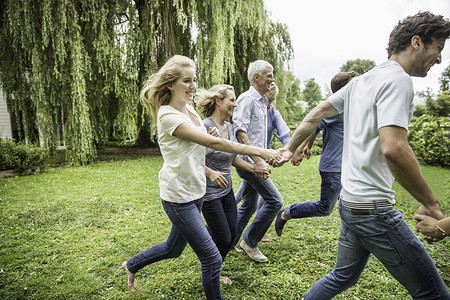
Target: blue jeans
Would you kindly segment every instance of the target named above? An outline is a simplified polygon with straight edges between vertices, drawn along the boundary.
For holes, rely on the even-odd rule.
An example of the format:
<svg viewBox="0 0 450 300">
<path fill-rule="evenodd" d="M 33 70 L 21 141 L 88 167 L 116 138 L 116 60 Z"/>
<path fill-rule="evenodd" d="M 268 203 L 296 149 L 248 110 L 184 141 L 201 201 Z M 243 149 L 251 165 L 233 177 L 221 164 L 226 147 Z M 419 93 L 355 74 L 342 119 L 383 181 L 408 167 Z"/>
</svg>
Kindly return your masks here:
<svg viewBox="0 0 450 300">
<path fill-rule="evenodd" d="M 135 273 L 145 266 L 158 261 L 170 258 L 175 258 L 180 256 L 188 242 L 201 262 L 202 276 L 202 285 L 207 299 L 223 299 L 220 289 L 219 275 L 221 270 L 222 258 L 204 223 L 200 213 L 202 206 L 203 198 L 186 203 L 177 203 L 162 201 L 163 206 L 166 213 L 172 223 L 172 227 L 167 241 L 156 245 L 149 249 L 139 254 L 127 261 L 127 267 L 131 273 Z"/>
<path fill-rule="evenodd" d="M 209 231 L 220 253 L 223 261 L 231 248 L 237 232 L 237 211 L 236 202 L 232 188 L 229 193 L 224 197 L 204 202 L 202 210 L 203 215 L 208 225 Z"/>
<path fill-rule="evenodd" d="M 341 172 L 320 172 L 322 180 L 321 185 L 321 196 L 320 201 L 316 202 L 312 202 L 298 203 L 286 206 L 284 210 L 284 213 L 287 219 L 296 218 L 314 217 L 321 216 L 326 216 L 330 215 L 339 197 L 340 192 L 342 187 L 341 182 Z"/>
<path fill-rule="evenodd" d="M 308 293 L 304 296 L 305 300 L 312 299 L 317 300 L 330 299 L 355 284 L 364 268 L 371 252 L 387 269 L 408 291 L 414 299 L 450 299 L 450 294 L 431 258 L 423 245 L 402 218 L 402 212 L 391 208 L 369 210 L 369 215 L 358 215 L 352 214 L 352 210 L 340 204 L 339 209 L 342 223 L 338 242 L 337 259 L 335 269 L 315 283 Z"/>
<path fill-rule="evenodd" d="M 243 202 L 238 210 L 238 216 L 237 235 L 233 245 L 236 245 L 241 235 L 248 223 L 250 219 L 257 209 L 259 194 L 263 198 L 264 204 L 257 212 L 253 221 L 242 236 L 245 243 L 251 247 L 256 247 L 270 226 L 277 213 L 278 213 L 282 206 L 283 201 L 281 195 L 270 179 L 262 180 L 258 179 L 254 174 L 237 169 L 236 168 L 238 174 L 241 178 L 246 180 L 246 184 L 242 196 Z"/>
<path fill-rule="evenodd" d="M 245 189 L 245 187 L 247 184 L 245 180 L 243 179 L 238 189 L 235 193 L 234 195 L 235 197 L 236 205 L 243 200 L 242 199 L 242 194 Z M 260 195 L 259 194 L 257 209 L 259 209 L 263 206 L 264 202 L 264 201 Z"/>
</svg>

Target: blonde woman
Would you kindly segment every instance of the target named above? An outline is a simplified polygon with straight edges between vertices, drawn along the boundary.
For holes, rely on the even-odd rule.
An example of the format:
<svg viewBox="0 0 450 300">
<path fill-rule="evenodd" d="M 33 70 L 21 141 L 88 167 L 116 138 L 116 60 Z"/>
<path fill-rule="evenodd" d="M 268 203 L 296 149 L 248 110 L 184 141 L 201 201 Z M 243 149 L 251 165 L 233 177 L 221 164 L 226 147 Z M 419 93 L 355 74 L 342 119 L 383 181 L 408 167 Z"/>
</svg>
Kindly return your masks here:
<svg viewBox="0 0 450 300">
<path fill-rule="evenodd" d="M 280 154 L 275 151 L 246 146 L 213 136 L 207 133 L 201 119 L 191 105 L 196 89 L 195 65 L 193 61 L 185 56 L 175 55 L 167 61 L 165 65 L 144 84 L 140 98 L 145 107 L 149 109 L 157 127 L 158 141 L 164 161 L 163 166 L 159 173 L 160 195 L 164 209 L 172 223 L 172 227 L 167 241 L 160 243 L 124 262 L 122 266 L 128 277 L 128 285 L 132 292 L 136 292 L 137 288 L 135 273 L 145 266 L 161 260 L 180 256 L 188 242 L 199 259 L 202 267 L 202 285 L 207 299 L 223 299 L 220 289 L 219 277 L 222 261 L 220 253 L 207 230 L 200 214 L 206 187 L 205 172 L 205 147 L 232 153 L 240 153 L 259 156 L 264 159 L 280 159 Z"/>
<path fill-rule="evenodd" d="M 254 173 L 254 166 L 248 163 L 239 157 L 234 153 L 228 153 L 208 148 L 206 150 L 206 168 L 207 184 L 202 211 L 212 237 L 220 253 L 223 261 L 232 246 L 232 242 L 236 238 L 237 230 L 237 211 L 236 202 L 232 188 L 231 175 L 231 165 L 249 172 Z M 197 107 L 206 118 L 203 121 L 206 129 L 218 131 L 220 138 L 237 142 L 233 132 L 233 126 L 225 120 L 232 116 L 236 103 L 236 98 L 233 86 L 224 84 L 214 86 L 208 90 L 203 90 L 198 93 Z M 232 282 L 227 276 L 220 276 L 220 282 L 226 284 L 232 284 Z M 270 172 L 269 166 L 265 171 Z"/>
</svg>

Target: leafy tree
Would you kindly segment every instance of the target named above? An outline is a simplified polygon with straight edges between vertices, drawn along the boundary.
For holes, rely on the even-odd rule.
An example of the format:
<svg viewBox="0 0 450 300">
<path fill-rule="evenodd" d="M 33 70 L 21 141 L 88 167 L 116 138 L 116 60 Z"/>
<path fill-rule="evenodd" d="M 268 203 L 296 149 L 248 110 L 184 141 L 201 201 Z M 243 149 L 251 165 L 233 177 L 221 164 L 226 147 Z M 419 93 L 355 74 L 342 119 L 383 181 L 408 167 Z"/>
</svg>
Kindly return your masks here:
<svg viewBox="0 0 450 300">
<path fill-rule="evenodd" d="M 344 72 L 355 71 L 357 76 L 361 75 L 365 73 L 371 69 L 376 65 L 374 61 L 366 59 L 358 59 L 354 60 L 349 60 L 344 64 L 341 67 L 341 72 Z"/>
<path fill-rule="evenodd" d="M 415 117 L 419 117 L 426 114 L 427 110 L 425 106 L 423 105 L 415 105 L 414 110 L 414 115 Z"/>
<path fill-rule="evenodd" d="M 426 105 L 427 113 L 430 115 L 438 117 L 440 116 L 445 117 L 449 117 L 450 115 L 450 91 L 447 90 L 442 92 L 438 95 L 436 99 L 428 98 L 427 97 Z"/>
<path fill-rule="evenodd" d="M 417 107 L 415 109 L 414 116 L 420 116 L 426 114 L 431 116 L 440 117 L 450 117 L 450 91 L 444 91 L 439 94 L 435 96 L 430 88 L 425 91 L 415 93 L 419 97 L 425 100 L 425 109 L 423 110 Z"/>
<path fill-rule="evenodd" d="M 289 34 L 285 25 L 272 22 L 264 8 L 263 0 L 208 0 L 134 0 L 76 0 L 5 0 L 0 2 L 0 78 L 10 113 L 16 118 L 19 129 L 19 139 L 32 142 L 39 140 L 42 147 L 53 150 L 58 142 L 59 125 L 64 127 L 68 161 L 74 164 L 88 164 L 96 157 L 96 148 L 112 140 L 121 140 L 134 137 L 139 129 L 143 132 L 150 128 L 150 121 L 138 99 L 139 90 L 143 81 L 154 72 L 173 54 L 182 54 L 193 58 L 198 64 L 199 85 L 207 88 L 216 83 L 229 83 L 235 85 L 238 93 L 249 87 L 246 75 L 248 63 L 256 59 L 264 59 L 274 64 L 275 72 L 283 70 L 293 53 Z"/>
<path fill-rule="evenodd" d="M 308 80 L 302 92 L 303 98 L 303 99 L 307 104 L 307 110 L 309 111 L 316 106 L 317 106 L 322 99 L 321 91 L 320 86 L 316 83 L 314 78 Z"/>
<path fill-rule="evenodd" d="M 440 90 L 443 91 L 449 91 L 450 85 L 450 63 L 445 70 L 444 70 L 439 79 L 440 83 Z"/>
<path fill-rule="evenodd" d="M 300 84 L 300 80 L 294 76 L 294 74 L 290 71 L 281 70 L 275 75 L 276 79 L 276 83 L 279 88 L 279 93 L 276 100 L 276 105 L 275 103 L 277 109 L 283 117 L 287 124 L 298 122 L 297 118 L 301 118 L 302 114 L 302 109 L 299 103 L 300 98 L 301 100 Z"/>
<path fill-rule="evenodd" d="M 235 88 L 237 96 L 238 95 L 248 89 L 250 85 L 247 75 L 248 66 L 250 62 L 261 59 L 265 60 L 273 65 L 276 80 L 285 68 L 288 61 L 293 58 L 293 50 L 289 34 L 286 25 L 272 22 L 267 16 L 267 12 L 263 9 L 264 5 L 263 0 L 256 0 L 248 1 L 242 0 L 237 8 L 239 10 L 232 13 L 240 15 L 236 17 L 236 25 L 234 28 L 234 49 L 235 71 L 229 73 L 230 77 L 230 82 Z M 281 82 L 277 79 L 277 83 Z"/>
</svg>

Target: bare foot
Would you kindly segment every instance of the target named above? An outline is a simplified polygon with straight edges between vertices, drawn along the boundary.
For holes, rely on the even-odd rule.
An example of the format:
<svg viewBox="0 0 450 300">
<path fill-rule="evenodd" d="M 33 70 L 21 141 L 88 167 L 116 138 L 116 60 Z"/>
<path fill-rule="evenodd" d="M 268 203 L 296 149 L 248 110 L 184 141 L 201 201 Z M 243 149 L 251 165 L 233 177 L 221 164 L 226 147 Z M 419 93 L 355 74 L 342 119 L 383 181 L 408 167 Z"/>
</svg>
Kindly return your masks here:
<svg viewBox="0 0 450 300">
<path fill-rule="evenodd" d="M 232 283 L 231 279 L 229 277 L 225 276 L 220 276 L 220 283 L 222 284 L 231 285 Z"/>
<path fill-rule="evenodd" d="M 274 239 L 270 237 L 266 234 L 265 234 L 261 240 L 261 242 L 272 242 Z"/>
<path fill-rule="evenodd" d="M 123 262 L 122 265 L 122 267 L 126 273 L 128 278 L 128 286 L 133 293 L 135 293 L 137 290 L 137 282 L 135 279 L 135 274 L 132 273 L 128 270 L 126 262 Z"/>
</svg>

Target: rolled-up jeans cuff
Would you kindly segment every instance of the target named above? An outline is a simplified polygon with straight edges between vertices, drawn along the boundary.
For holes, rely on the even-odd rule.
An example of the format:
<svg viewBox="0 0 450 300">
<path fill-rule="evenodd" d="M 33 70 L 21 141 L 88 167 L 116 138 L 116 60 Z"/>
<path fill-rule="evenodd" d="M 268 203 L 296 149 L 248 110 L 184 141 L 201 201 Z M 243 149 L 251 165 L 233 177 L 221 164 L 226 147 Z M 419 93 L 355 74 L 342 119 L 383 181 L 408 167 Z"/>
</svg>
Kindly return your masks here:
<svg viewBox="0 0 450 300">
<path fill-rule="evenodd" d="M 292 218 L 290 210 L 290 206 L 292 205 L 286 205 L 284 209 L 284 217 L 287 221 L 288 220 Z"/>
</svg>

